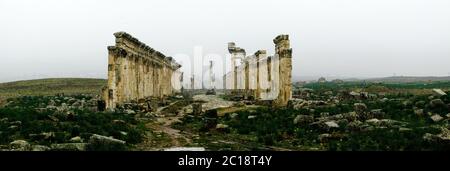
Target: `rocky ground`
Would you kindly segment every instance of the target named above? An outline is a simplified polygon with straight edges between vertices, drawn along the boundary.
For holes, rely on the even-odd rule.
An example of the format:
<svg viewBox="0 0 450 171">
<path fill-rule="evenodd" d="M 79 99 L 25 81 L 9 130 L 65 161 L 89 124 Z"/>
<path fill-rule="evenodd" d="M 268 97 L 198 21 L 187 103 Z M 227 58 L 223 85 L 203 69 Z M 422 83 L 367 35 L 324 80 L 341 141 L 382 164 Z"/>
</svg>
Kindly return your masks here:
<svg viewBox="0 0 450 171">
<path fill-rule="evenodd" d="M 215 113 L 207 110 L 202 114 L 182 118 L 180 122 L 173 125 L 178 129 L 198 133 L 200 137 L 192 141 L 210 150 L 316 150 L 370 151 L 377 150 L 383 151 L 422 150 L 449 150 L 450 144 L 448 134 L 450 115 L 450 97 L 444 92 L 415 95 L 411 94 L 399 94 L 371 93 L 358 90 L 353 91 L 345 90 L 317 90 L 307 89 L 291 101 L 287 108 L 275 108 L 268 106 L 260 106 L 255 108 L 238 102 L 228 108 L 231 108 L 237 104 L 244 106 L 245 110 L 233 111 L 218 115 L 219 110 Z"/>
<path fill-rule="evenodd" d="M 198 138 L 198 134 L 173 128 L 173 124 L 180 123 L 182 118 L 190 116 L 195 113 L 201 114 L 209 110 L 232 106 L 235 102 L 227 101 L 214 95 L 196 95 L 188 99 L 179 96 L 166 98 L 162 100 L 151 100 L 141 103 L 134 102 L 124 104 L 114 111 L 100 111 L 99 96 L 83 95 L 73 96 L 69 95 L 59 94 L 55 96 L 25 96 L 11 99 L 0 108 L 1 126 L 7 131 L 0 131 L 3 140 L 0 148 L 4 151 L 29 150 L 36 151 L 59 150 L 75 150 L 79 151 L 90 150 L 136 150 L 143 151 L 205 149 L 201 147 L 194 147 L 193 139 Z M 128 134 L 127 129 L 136 132 L 140 132 L 141 136 L 134 135 L 140 141 L 130 142 L 126 141 Z M 106 118 L 100 118 L 106 123 L 96 123 L 95 118 L 85 118 L 102 116 L 107 114 Z M 116 130 L 102 130 L 116 126 Z M 105 124 L 96 128 L 95 124 Z M 102 148 L 102 143 L 109 148 Z M 123 115 L 126 119 L 119 118 Z M 16 115 L 24 115 L 19 117 Z M 31 127 L 39 127 L 34 129 Z"/>
<path fill-rule="evenodd" d="M 165 106 L 160 108 L 153 115 L 157 117 L 145 125 L 152 132 L 147 134 L 146 138 L 143 143 L 137 145 L 135 150 L 144 151 L 165 150 L 169 151 L 176 150 L 190 150 L 201 151 L 206 149 L 203 147 L 198 147 L 198 143 L 194 143 L 192 139 L 198 139 L 200 134 L 196 133 L 177 129 L 171 127 L 175 124 L 183 123 L 180 119 L 187 117 L 192 117 L 193 113 L 201 114 L 209 110 L 220 108 L 229 107 L 237 102 L 228 101 L 215 95 L 208 95 L 200 94 L 192 97 L 193 102 L 184 106 L 179 106 L 175 113 L 164 113 L 164 109 L 169 107 Z M 153 138 L 155 133 L 157 138 Z"/>
<path fill-rule="evenodd" d="M 89 95 L 66 96 L 62 94 L 54 96 L 27 96 L 11 99 L 4 105 L 0 109 L 0 128 L 1 144 L 0 149 L 4 151 L 20 151 L 24 150 L 28 151 L 67 150 L 71 151 L 96 150 L 126 150 L 128 145 L 130 145 L 140 138 L 139 131 L 134 124 L 137 123 L 133 118 L 120 112 L 102 112 L 98 111 L 98 97 Z"/>
<path fill-rule="evenodd" d="M 444 90 L 437 93 L 420 95 L 371 93 L 358 90 L 324 90 L 302 89 L 286 108 L 274 108 L 270 106 L 257 106 L 250 102 L 225 100 L 225 94 L 210 95 L 201 94 L 193 95 L 181 95 L 159 99 L 148 99 L 144 101 L 127 103 L 112 111 L 102 111 L 98 96 L 85 94 L 77 95 L 33 96 L 24 96 L 7 100 L 0 109 L 0 150 L 5 151 L 44 151 L 73 150 L 77 151 L 94 150 L 172 151 L 177 150 L 192 150 L 196 151 L 211 150 L 275 150 L 279 151 L 298 150 L 337 150 L 348 151 L 361 150 L 365 151 L 382 150 L 449 150 L 450 144 L 449 124 L 450 116 L 450 98 Z"/>
</svg>

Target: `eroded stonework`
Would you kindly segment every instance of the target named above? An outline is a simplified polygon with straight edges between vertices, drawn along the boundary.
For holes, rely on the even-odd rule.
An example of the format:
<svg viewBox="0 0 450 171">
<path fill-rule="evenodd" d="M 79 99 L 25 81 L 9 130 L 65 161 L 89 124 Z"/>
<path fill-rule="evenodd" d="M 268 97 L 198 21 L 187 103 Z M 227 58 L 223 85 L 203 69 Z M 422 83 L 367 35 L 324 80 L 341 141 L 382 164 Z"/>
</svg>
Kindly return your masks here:
<svg viewBox="0 0 450 171">
<path fill-rule="evenodd" d="M 286 106 L 292 95 L 291 81 L 292 63 L 292 50 L 290 47 L 289 35 L 278 35 L 273 41 L 275 44 L 275 54 L 272 56 L 267 56 L 266 50 L 259 50 L 252 55 L 246 56 L 245 50 L 236 46 L 234 42 L 228 43 L 228 49 L 231 55 L 231 71 L 224 76 L 225 88 L 238 93 L 251 94 L 256 100 L 273 100 L 275 106 Z"/>
<path fill-rule="evenodd" d="M 108 82 L 107 86 L 103 91 L 103 98 L 106 104 L 106 108 L 113 109 L 123 103 L 133 101 L 141 101 L 153 96 L 157 98 L 171 95 L 181 87 L 181 72 L 179 71 L 180 65 L 174 61 L 172 57 L 167 57 L 162 53 L 151 48 L 129 34 L 124 32 L 118 32 L 114 33 L 116 45 L 108 47 L 109 56 L 108 57 Z"/>
</svg>

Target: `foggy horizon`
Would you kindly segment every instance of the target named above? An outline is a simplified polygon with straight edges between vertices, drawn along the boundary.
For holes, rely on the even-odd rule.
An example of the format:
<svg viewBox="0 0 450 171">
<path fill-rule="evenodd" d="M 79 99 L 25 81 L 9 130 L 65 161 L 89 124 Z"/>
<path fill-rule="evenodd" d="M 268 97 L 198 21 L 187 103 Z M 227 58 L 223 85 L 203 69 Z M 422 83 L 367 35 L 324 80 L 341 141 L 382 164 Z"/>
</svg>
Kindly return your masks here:
<svg viewBox="0 0 450 171">
<path fill-rule="evenodd" d="M 226 57 L 228 53 L 227 42 L 235 42 L 238 47 L 244 48 L 248 56 L 261 49 L 265 49 L 271 56 L 274 52 L 273 38 L 280 34 L 289 34 L 292 49 L 293 79 L 308 80 L 309 77 L 342 78 L 377 78 L 394 76 L 450 76 L 450 50 L 450 23 L 447 19 L 450 15 L 450 2 L 443 0 L 339 0 L 259 1 L 219 1 L 195 0 L 186 2 L 181 0 L 129 1 L 122 3 L 118 1 L 58 1 L 54 0 L 24 1 L 0 0 L 0 17 L 4 26 L 0 29 L 3 40 L 0 44 L 1 55 L 0 72 L 0 82 L 46 78 L 107 78 L 107 47 L 115 44 L 113 32 L 126 31 L 144 43 L 168 56 L 173 56 L 178 61 L 186 60 L 177 58 L 177 53 L 193 56 L 195 47 L 202 47 L 203 55 L 216 54 Z M 222 75 L 216 75 L 219 81 Z"/>
</svg>

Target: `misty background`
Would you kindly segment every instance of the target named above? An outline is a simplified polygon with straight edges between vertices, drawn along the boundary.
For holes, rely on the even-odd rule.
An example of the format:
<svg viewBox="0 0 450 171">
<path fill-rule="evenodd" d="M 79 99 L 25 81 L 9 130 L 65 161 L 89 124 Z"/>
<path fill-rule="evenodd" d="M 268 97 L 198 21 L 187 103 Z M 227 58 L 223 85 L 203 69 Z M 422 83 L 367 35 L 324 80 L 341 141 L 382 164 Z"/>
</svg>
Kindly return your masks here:
<svg viewBox="0 0 450 171">
<path fill-rule="evenodd" d="M 450 76 L 450 1 L 446 0 L 264 0 L 255 1 L 223 0 L 162 0 L 142 1 L 134 0 L 124 1 L 100 0 L 0 0 L 0 53 L 0 82 L 39 78 L 72 77 L 107 78 L 107 46 L 114 45 L 114 32 L 126 31 L 143 42 L 168 56 L 174 56 L 177 61 L 184 61 L 178 54 L 193 56 L 195 47 L 201 47 L 203 54 L 211 54 L 228 55 L 227 43 L 234 41 L 236 45 L 245 49 L 249 55 L 260 49 L 266 49 L 270 55 L 274 53 L 273 38 L 280 34 L 289 34 L 293 51 L 293 80 L 308 80 L 323 76 L 329 78 L 362 78 L 394 76 Z M 216 80 L 220 80 L 222 75 L 216 75 Z M 188 69 L 186 65 L 182 67 Z"/>
</svg>

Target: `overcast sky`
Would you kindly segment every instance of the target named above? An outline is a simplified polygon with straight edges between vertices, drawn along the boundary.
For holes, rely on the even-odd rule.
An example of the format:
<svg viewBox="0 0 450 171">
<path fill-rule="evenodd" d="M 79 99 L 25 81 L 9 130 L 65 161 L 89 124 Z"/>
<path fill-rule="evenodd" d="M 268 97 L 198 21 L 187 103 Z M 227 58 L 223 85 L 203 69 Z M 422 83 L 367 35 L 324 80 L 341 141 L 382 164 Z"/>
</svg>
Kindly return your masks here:
<svg viewBox="0 0 450 171">
<path fill-rule="evenodd" d="M 450 74 L 450 1 L 446 0 L 266 0 L 251 1 L 247 0 L 158 0 L 151 1 L 69 0 L 0 0 L 0 82 L 34 78 L 57 77 L 83 77 L 106 78 L 107 66 L 107 46 L 114 45 L 114 32 L 126 31 L 153 48 L 169 56 L 180 54 L 193 55 L 194 47 L 202 47 L 204 54 L 212 53 L 222 55 L 227 55 L 227 42 L 233 41 L 250 54 L 260 49 L 267 49 L 269 54 L 273 54 L 274 50 L 272 39 L 279 34 L 289 34 L 293 51 L 293 76 L 306 78 L 310 76 L 345 77 L 380 77 L 396 75 L 423 76 L 446 76 Z"/>
</svg>

